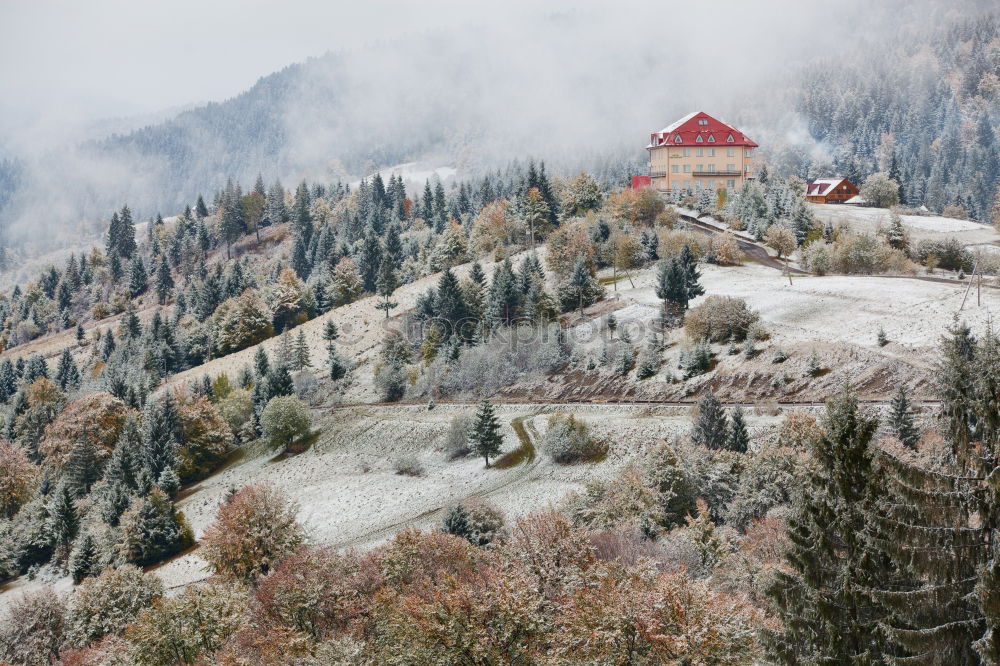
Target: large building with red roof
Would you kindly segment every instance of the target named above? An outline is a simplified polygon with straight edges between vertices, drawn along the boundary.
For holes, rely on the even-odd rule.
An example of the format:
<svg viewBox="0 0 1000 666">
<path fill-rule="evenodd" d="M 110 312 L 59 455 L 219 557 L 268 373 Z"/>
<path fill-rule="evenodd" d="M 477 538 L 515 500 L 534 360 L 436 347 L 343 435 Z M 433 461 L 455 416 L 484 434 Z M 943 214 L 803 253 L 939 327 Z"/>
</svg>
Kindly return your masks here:
<svg viewBox="0 0 1000 666">
<path fill-rule="evenodd" d="M 753 154 L 758 145 L 739 130 L 702 112 L 693 112 L 661 130 L 651 134 L 648 147 L 650 185 L 660 190 L 739 189 L 746 180 L 754 177 Z"/>
</svg>

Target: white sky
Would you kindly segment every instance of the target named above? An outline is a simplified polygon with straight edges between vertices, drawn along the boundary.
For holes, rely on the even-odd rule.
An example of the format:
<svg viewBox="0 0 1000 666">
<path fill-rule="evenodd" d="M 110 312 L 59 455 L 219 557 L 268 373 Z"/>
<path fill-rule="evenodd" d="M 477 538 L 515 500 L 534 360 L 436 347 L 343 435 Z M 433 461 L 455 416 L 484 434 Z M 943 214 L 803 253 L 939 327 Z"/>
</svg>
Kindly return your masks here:
<svg viewBox="0 0 1000 666">
<path fill-rule="evenodd" d="M 70 115 L 80 120 L 146 113 L 199 102 L 224 99 L 246 89 L 261 76 L 308 57 L 392 39 L 416 29 L 460 25 L 483 13 L 474 3 L 439 0 L 415 2 L 388 2 L 384 0 L 356 0 L 352 2 L 309 2 L 301 0 L 159 0 L 0 0 L 0 123 L 37 122 L 41 117 Z"/>
</svg>

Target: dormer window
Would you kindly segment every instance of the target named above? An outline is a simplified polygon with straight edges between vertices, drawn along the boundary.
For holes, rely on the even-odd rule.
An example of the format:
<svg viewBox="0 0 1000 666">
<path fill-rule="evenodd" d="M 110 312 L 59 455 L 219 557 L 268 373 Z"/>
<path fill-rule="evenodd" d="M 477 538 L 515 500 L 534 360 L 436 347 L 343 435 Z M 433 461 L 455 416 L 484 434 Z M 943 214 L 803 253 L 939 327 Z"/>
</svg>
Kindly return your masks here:
<svg viewBox="0 0 1000 666">
<path fill-rule="evenodd" d="M 682 141 L 682 137 L 679 135 L 678 134 L 675 138 L 675 143 L 681 143 Z"/>
<path fill-rule="evenodd" d="M 727 142 L 730 143 L 734 143 L 734 137 L 730 134 L 727 139 Z"/>
<path fill-rule="evenodd" d="M 704 118 L 698 120 L 698 124 L 701 126 L 707 126 L 708 124 L 708 120 Z"/>
<path fill-rule="evenodd" d="M 702 143 L 703 141 L 703 139 L 701 135 L 697 136 L 696 141 L 698 143 Z"/>
<path fill-rule="evenodd" d="M 715 142 L 714 136 L 712 135 L 710 135 L 708 139 L 708 142 L 713 143 Z"/>
</svg>

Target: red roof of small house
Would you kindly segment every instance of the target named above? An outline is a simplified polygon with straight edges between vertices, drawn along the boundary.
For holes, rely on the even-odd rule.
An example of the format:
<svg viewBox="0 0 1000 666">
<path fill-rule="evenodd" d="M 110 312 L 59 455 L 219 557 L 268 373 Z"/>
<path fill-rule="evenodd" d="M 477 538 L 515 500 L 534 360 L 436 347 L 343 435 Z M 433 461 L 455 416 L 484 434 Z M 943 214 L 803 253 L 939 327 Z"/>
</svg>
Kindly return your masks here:
<svg viewBox="0 0 1000 666">
<path fill-rule="evenodd" d="M 806 196 L 823 196 L 838 187 L 848 179 L 839 177 L 833 178 L 822 178 L 816 179 L 807 185 Z"/>
<path fill-rule="evenodd" d="M 734 146 L 757 147 L 755 142 L 734 127 L 714 118 L 703 112 L 692 112 L 658 132 L 651 134 L 650 148 L 668 145 L 685 146 Z"/>
</svg>

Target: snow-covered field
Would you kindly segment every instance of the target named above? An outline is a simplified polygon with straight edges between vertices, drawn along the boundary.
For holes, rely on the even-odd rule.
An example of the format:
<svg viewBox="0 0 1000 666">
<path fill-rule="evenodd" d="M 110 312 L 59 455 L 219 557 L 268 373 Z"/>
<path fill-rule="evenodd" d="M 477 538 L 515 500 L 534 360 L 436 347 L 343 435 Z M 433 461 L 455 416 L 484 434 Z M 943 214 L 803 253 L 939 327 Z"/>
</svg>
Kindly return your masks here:
<svg viewBox="0 0 1000 666">
<path fill-rule="evenodd" d="M 276 460 L 266 455 L 242 462 L 199 484 L 198 491 L 178 503 L 199 536 L 213 519 L 219 503 L 229 489 L 258 481 L 276 484 L 301 505 L 299 516 L 313 543 L 365 548 L 387 540 L 406 526 L 430 527 L 440 524 L 445 508 L 466 498 L 485 498 L 504 511 L 508 519 L 558 504 L 570 491 L 582 489 L 585 481 L 612 476 L 656 442 L 686 432 L 690 423 L 687 409 L 596 405 L 498 405 L 497 414 L 503 425 L 504 453 L 521 446 L 510 421 L 521 416 L 537 449 L 535 460 L 507 469 L 485 468 L 482 459 L 466 458 L 448 462 L 442 448 L 449 423 L 457 414 L 474 412 L 474 406 L 440 405 L 429 411 L 425 406 L 360 407 L 332 410 L 316 424 L 323 432 L 315 446 L 297 456 Z M 567 466 L 553 464 L 540 449 L 540 434 L 545 432 L 548 413 L 567 410 L 590 425 L 593 436 L 610 444 L 607 458 L 598 463 Z M 205 565 L 195 551 L 156 569 L 168 587 L 186 584 L 206 576 Z M 422 477 L 401 476 L 394 473 L 394 460 L 406 454 L 416 455 L 426 471 Z M 774 423 L 772 416 L 750 417 L 750 427 L 765 428 Z"/>
<path fill-rule="evenodd" d="M 970 221 L 937 216 L 902 215 L 901 219 L 904 226 L 914 238 L 937 238 L 943 234 L 957 237 L 965 244 L 1000 242 L 1000 233 L 989 226 Z M 830 222 L 835 226 L 840 223 L 846 223 L 859 230 L 874 232 L 889 225 L 891 213 L 888 209 L 854 206 L 839 204 L 810 204 L 818 221 L 822 223 Z"/>
</svg>

